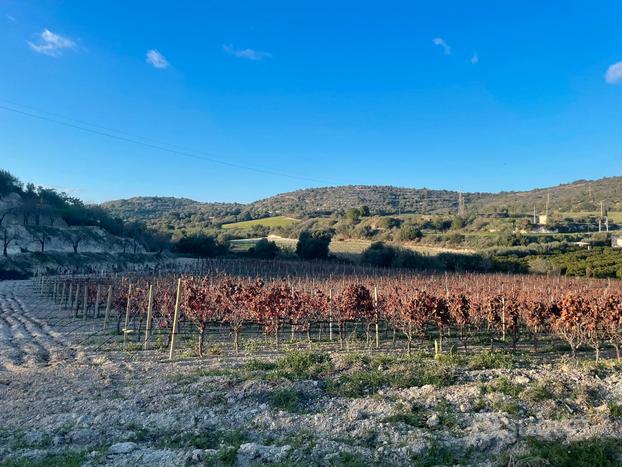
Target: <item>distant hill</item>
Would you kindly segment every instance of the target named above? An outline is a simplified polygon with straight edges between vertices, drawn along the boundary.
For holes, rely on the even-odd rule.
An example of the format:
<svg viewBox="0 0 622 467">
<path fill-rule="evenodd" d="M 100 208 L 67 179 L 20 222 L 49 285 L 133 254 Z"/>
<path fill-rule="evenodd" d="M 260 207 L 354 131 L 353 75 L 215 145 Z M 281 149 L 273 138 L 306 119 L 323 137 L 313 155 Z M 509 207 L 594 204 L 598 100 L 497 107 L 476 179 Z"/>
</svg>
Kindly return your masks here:
<svg viewBox="0 0 622 467">
<path fill-rule="evenodd" d="M 305 189 L 277 195 L 248 204 L 232 203 L 204 203 L 184 198 L 162 197 L 140 197 L 103 203 L 102 207 L 112 214 L 126 220 L 142 220 L 152 227 L 161 228 L 167 226 L 192 230 L 218 223 L 234 222 L 276 215 L 283 215 L 296 217 L 326 215 L 353 207 L 368 206 L 372 214 L 425 213 L 458 213 L 459 193 L 455 191 L 395 187 L 389 186 L 354 185 Z M 610 177 L 592 181 L 582 180 L 553 187 L 517 192 L 485 193 L 463 193 L 467 212 L 492 212 L 502 210 L 513 212 L 532 213 L 534 205 L 539 212 L 544 211 L 548 195 L 550 211 L 596 212 L 600 207 L 600 201 L 604 201 L 606 208 L 612 211 L 622 211 L 622 177 Z"/>
<path fill-rule="evenodd" d="M 549 208 L 553 211 L 592 212 L 600 209 L 600 202 L 603 201 L 604 207 L 611 211 L 622 211 L 622 176 L 616 176 L 593 180 L 580 180 L 552 187 L 519 192 L 504 192 L 496 194 L 482 203 L 476 203 L 475 207 L 479 207 L 491 210 L 504 208 L 521 212 L 531 212 L 535 206 L 538 211 L 543 211 L 549 198 Z"/>
<path fill-rule="evenodd" d="M 281 214 L 327 214 L 337 211 L 342 211 L 352 207 L 368 206 L 371 212 L 375 214 L 389 214 L 401 212 L 426 213 L 457 211 L 458 207 L 459 193 L 454 191 L 410 188 L 403 188 L 388 186 L 351 185 L 345 186 L 305 189 L 278 195 L 254 202 L 248 208 L 254 211 Z M 464 197 L 467 204 L 482 203 L 494 195 L 483 193 L 465 193 Z"/>
<path fill-rule="evenodd" d="M 164 197 L 134 197 L 134 198 L 111 201 L 99 205 L 115 217 L 119 217 L 125 221 L 132 221 L 136 220 L 145 222 L 147 226 L 159 230 L 190 229 L 199 229 L 209 226 L 214 218 L 225 219 L 235 222 L 238 216 L 247 206 L 237 203 L 203 203 L 186 198 Z"/>
</svg>

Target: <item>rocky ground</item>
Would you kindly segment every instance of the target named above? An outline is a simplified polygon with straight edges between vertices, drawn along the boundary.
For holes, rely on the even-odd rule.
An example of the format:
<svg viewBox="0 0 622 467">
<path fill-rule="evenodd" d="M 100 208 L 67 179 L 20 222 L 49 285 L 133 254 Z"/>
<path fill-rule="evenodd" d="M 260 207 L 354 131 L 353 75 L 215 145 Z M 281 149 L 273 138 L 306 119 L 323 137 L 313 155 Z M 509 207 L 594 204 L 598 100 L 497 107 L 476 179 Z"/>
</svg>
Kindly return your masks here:
<svg viewBox="0 0 622 467">
<path fill-rule="evenodd" d="M 409 357 L 392 353 L 340 352 L 312 349 L 266 354 L 246 346 L 243 356 L 233 356 L 220 345 L 211 345 L 209 355 L 200 359 L 183 352 L 171 363 L 163 350 L 138 351 L 136 346 L 102 346 L 113 334 L 101 332 L 101 321 L 70 321 L 66 313 L 34 294 L 29 281 L 0 281 L 0 465 L 250 465 L 264 463 L 283 465 L 611 465 L 621 464 L 622 408 L 622 375 L 613 361 L 597 365 L 506 354 L 474 350 L 469 356 L 449 355 L 437 360 L 421 353 Z"/>
</svg>

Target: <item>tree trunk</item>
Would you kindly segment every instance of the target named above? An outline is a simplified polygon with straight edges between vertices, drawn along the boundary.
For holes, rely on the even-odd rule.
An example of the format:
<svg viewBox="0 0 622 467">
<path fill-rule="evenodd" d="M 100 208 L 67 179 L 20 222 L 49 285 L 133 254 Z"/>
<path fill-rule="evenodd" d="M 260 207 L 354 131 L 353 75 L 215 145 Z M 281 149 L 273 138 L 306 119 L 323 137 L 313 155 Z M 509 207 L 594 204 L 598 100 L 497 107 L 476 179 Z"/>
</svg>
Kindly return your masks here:
<svg viewBox="0 0 622 467">
<path fill-rule="evenodd" d="M 199 328 L 199 329 L 198 350 L 199 357 L 203 357 L 203 353 L 204 343 L 207 327 L 208 326 L 203 326 Z"/>
</svg>

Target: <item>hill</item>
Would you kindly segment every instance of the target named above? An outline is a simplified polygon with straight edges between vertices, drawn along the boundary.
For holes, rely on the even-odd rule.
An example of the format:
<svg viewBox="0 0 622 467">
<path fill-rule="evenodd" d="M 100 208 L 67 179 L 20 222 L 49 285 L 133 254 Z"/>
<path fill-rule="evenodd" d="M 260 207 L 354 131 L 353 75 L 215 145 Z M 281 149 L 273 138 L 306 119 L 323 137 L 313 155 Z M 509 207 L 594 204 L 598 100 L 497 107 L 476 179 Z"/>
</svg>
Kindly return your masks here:
<svg viewBox="0 0 622 467">
<path fill-rule="evenodd" d="M 549 198 L 549 207 L 551 211 L 570 212 L 593 212 L 600 209 L 600 204 L 602 200 L 606 209 L 613 211 L 622 211 L 622 176 L 617 176 L 593 180 L 580 180 L 552 187 L 519 192 L 504 192 L 496 194 L 475 206 L 489 210 L 505 208 L 519 212 L 531 212 L 535 206 L 538 211 L 543 211 Z"/>
<path fill-rule="evenodd" d="M 298 190 L 293 192 L 281 194 L 252 203 L 249 209 L 259 212 L 268 212 L 276 214 L 310 215 L 319 214 L 330 214 L 336 211 L 344 211 L 349 208 L 367 205 L 373 214 L 391 214 L 400 212 L 429 213 L 457 211 L 459 195 L 456 191 L 408 188 L 385 186 L 354 185 L 350 186 L 327 187 Z M 482 203 L 494 195 L 483 193 L 465 193 L 465 202 L 469 204 Z"/>
<path fill-rule="evenodd" d="M 184 229 L 197 230 L 210 226 L 215 218 L 237 222 L 237 217 L 247 206 L 237 203 L 203 203 L 186 198 L 164 197 L 134 197 L 136 198 L 125 199 L 106 202 L 99 205 L 113 216 L 128 221 L 138 220 L 144 222 L 150 228 L 163 231 Z"/>
<path fill-rule="evenodd" d="M 372 214 L 420 213 L 437 214 L 458 213 L 459 193 L 455 191 L 380 186 L 352 185 L 304 189 L 280 194 L 248 204 L 232 203 L 205 203 L 183 198 L 159 197 L 141 197 L 107 202 L 100 205 L 112 215 L 125 220 L 143 220 L 148 226 L 161 230 L 181 229 L 194 230 L 211 226 L 279 215 L 296 217 L 329 215 L 353 207 L 368 206 Z M 484 193 L 463 193 L 467 212 L 491 212 L 506 210 L 512 212 L 531 213 L 535 206 L 539 213 L 544 211 L 548 197 L 550 210 L 562 212 L 593 212 L 599 210 L 601 200 L 607 209 L 614 211 L 622 211 L 622 177 L 610 177 L 592 181 L 581 180 L 559 186 L 516 192 Z"/>
</svg>

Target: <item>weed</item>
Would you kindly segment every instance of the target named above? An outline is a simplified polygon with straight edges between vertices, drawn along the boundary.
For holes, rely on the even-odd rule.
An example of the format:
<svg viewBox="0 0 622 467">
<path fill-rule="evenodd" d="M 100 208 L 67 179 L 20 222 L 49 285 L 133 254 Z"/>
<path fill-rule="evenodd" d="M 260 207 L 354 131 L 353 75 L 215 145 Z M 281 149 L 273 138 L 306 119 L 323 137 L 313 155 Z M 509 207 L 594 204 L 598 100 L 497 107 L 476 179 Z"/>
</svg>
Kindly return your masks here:
<svg viewBox="0 0 622 467">
<path fill-rule="evenodd" d="M 61 454 L 50 454 L 43 458 L 37 459 L 22 459 L 14 461 L 8 461 L 5 467 L 80 467 L 84 462 L 86 458 L 86 451 L 81 451 L 77 452 L 69 452 Z"/>
<path fill-rule="evenodd" d="M 450 465 L 458 465 L 463 464 L 463 456 L 461 456 L 450 448 L 434 438 L 427 450 L 419 455 L 415 456 L 413 459 L 412 465 L 418 467 L 428 467 Z"/>
<path fill-rule="evenodd" d="M 535 402 L 539 402 L 547 400 L 553 400 L 556 396 L 552 388 L 552 382 L 542 381 L 527 387 L 522 393 L 522 397 L 528 400 Z"/>
<path fill-rule="evenodd" d="M 335 466 L 344 467 L 366 467 L 370 464 L 364 457 L 354 453 L 346 452 L 340 452 L 334 461 L 331 462 L 331 465 Z"/>
<path fill-rule="evenodd" d="M 521 394 L 524 386 L 514 383 L 504 376 L 500 377 L 481 386 L 484 393 L 500 393 L 506 395 L 506 396 L 517 397 Z"/>
<path fill-rule="evenodd" d="M 609 414 L 611 418 L 618 419 L 622 418 L 622 404 L 615 402 L 610 402 L 606 405 L 608 406 Z"/>
<path fill-rule="evenodd" d="M 252 359 L 245 365 L 245 369 L 252 371 L 272 371 L 277 368 L 277 364 L 273 362 L 269 362 L 256 359 Z"/>
<path fill-rule="evenodd" d="M 330 368 L 328 355 L 324 353 L 320 353 L 296 350 L 292 350 L 287 352 L 285 356 L 280 358 L 276 363 L 278 374 L 289 379 L 312 379 L 317 377 L 322 373 Z"/>
<path fill-rule="evenodd" d="M 281 389 L 272 393 L 270 397 L 270 402 L 273 407 L 291 413 L 301 413 L 305 396 L 303 392 L 292 389 Z"/>
<path fill-rule="evenodd" d="M 470 357 L 468 360 L 467 366 L 471 369 L 475 370 L 494 369 L 511 369 L 514 363 L 512 355 L 498 351 L 485 350 Z"/>
<path fill-rule="evenodd" d="M 511 459 L 505 464 L 522 465 L 550 465 L 556 467 L 605 467 L 619 465 L 619 457 L 622 453 L 622 446 L 617 438 L 595 438 L 574 442 L 546 441 L 530 437 L 527 441 L 528 452 L 519 458 Z"/>
<path fill-rule="evenodd" d="M 160 447 L 178 449 L 185 448 L 208 449 L 219 449 L 224 446 L 231 446 L 237 449 L 247 439 L 246 434 L 238 430 L 211 430 L 201 432 L 177 434 L 163 434 L 159 436 L 159 442 L 156 444 Z"/>
<path fill-rule="evenodd" d="M 511 416 L 516 416 L 520 415 L 522 409 L 520 405 L 517 401 L 513 400 L 502 400 L 493 402 L 492 407 L 495 411 L 504 412 Z"/>
</svg>

